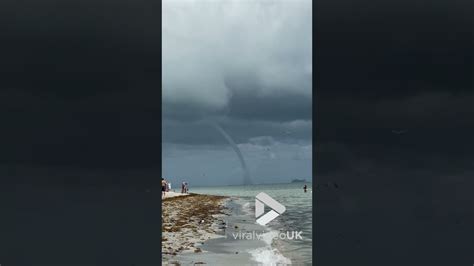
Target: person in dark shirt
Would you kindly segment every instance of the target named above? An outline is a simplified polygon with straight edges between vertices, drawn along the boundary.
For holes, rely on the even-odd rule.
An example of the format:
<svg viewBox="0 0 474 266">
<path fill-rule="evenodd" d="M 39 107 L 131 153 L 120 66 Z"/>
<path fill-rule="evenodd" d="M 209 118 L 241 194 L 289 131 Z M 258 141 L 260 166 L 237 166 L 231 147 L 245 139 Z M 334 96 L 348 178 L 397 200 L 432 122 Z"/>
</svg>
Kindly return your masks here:
<svg viewBox="0 0 474 266">
<path fill-rule="evenodd" d="M 161 179 L 162 193 L 162 197 L 164 197 L 166 193 L 167 187 L 167 183 L 165 179 L 163 178 Z"/>
</svg>

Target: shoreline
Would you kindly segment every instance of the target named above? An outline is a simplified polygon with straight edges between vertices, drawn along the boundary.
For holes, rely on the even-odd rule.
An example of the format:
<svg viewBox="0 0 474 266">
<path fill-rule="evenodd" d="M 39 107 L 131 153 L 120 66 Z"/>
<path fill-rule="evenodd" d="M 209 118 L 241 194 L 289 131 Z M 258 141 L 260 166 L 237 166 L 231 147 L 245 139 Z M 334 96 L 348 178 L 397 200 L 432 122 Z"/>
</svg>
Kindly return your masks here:
<svg viewBox="0 0 474 266">
<path fill-rule="evenodd" d="M 171 191 L 167 191 L 169 192 L 166 192 L 164 197 L 162 197 L 162 201 L 163 200 L 170 198 L 184 196 L 192 195 L 189 193 L 183 193 Z"/>
<path fill-rule="evenodd" d="M 195 194 L 194 193 L 183 195 L 174 195 L 163 199 L 162 204 L 163 215 L 162 228 L 162 244 L 163 264 L 174 265 L 181 265 L 176 260 L 176 255 L 189 253 L 193 254 L 202 252 L 201 246 L 208 240 L 222 237 L 223 221 L 222 217 L 226 215 L 225 203 L 229 197 L 221 196 Z"/>
<path fill-rule="evenodd" d="M 275 231 L 263 226 L 256 224 L 252 212 L 243 206 L 248 206 L 245 200 L 235 197 L 218 196 L 199 194 L 191 194 L 178 197 L 173 197 L 163 200 L 164 217 L 162 246 L 163 260 L 163 265 L 193 265 L 197 264 L 220 265 L 264 265 L 270 263 L 281 265 L 291 264 L 290 260 L 284 257 L 273 247 L 272 242 L 269 238 Z M 265 233 L 263 239 L 236 238 L 240 234 L 247 234 L 251 232 Z M 197 207 L 197 217 L 189 216 L 190 212 L 182 210 L 192 209 Z"/>
</svg>

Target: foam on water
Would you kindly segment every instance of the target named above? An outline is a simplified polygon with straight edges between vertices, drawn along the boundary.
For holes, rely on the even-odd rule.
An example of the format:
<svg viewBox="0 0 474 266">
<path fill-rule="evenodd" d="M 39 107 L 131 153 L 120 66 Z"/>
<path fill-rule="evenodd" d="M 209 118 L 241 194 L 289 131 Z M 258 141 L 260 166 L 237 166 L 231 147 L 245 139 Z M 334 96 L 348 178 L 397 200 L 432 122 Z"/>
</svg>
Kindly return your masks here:
<svg viewBox="0 0 474 266">
<path fill-rule="evenodd" d="M 249 216 L 253 214 L 254 212 L 252 208 L 252 207 L 249 202 L 246 202 L 242 204 L 242 211 L 248 215 L 249 215 Z"/>
<path fill-rule="evenodd" d="M 286 207 L 286 212 L 260 229 L 265 232 L 263 235 L 263 246 L 257 247 L 247 251 L 258 265 L 286 265 L 290 264 L 303 265 L 310 265 L 312 262 L 312 210 L 311 206 L 312 198 L 312 193 L 303 193 L 302 184 L 277 184 L 273 185 L 234 186 L 222 187 L 195 188 L 193 192 L 209 194 L 229 196 L 233 198 L 233 202 L 240 206 L 237 208 L 240 215 L 246 215 L 248 221 L 255 221 L 255 196 L 262 191 L 266 193 Z M 295 231 L 301 231 L 303 240 L 283 239 L 275 238 L 281 232 L 292 232 Z M 311 185 L 308 183 L 309 191 L 311 191 Z"/>
<path fill-rule="evenodd" d="M 269 266 L 278 265 L 291 265 L 291 260 L 282 255 L 276 248 L 273 248 L 273 239 L 278 235 L 278 231 L 270 231 L 262 235 L 262 239 L 267 245 L 248 252 L 252 255 L 252 259 L 260 265 L 271 265 Z"/>
</svg>

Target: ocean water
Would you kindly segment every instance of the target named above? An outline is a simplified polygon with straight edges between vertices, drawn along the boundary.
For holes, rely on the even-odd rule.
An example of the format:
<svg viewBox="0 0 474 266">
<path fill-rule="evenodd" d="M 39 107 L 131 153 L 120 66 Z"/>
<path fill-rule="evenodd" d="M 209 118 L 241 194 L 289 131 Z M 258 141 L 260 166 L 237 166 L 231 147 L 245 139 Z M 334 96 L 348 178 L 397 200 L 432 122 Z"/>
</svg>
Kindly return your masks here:
<svg viewBox="0 0 474 266">
<path fill-rule="evenodd" d="M 293 184 L 282 184 L 239 186 L 209 187 L 203 187 L 191 188 L 189 192 L 203 194 L 220 195 L 234 197 L 238 197 L 235 202 L 239 204 L 243 212 L 251 219 L 255 220 L 255 197 L 259 192 L 264 192 L 274 199 L 282 204 L 286 207 L 286 211 L 275 219 L 266 225 L 261 239 L 266 245 L 250 251 L 253 260 L 259 264 L 264 265 L 312 265 L 312 187 L 311 183 L 291 183 Z M 295 232 L 301 232 L 301 239 L 287 239 L 295 236 Z M 304 193 L 303 188 L 304 184 L 308 185 L 308 191 Z M 266 208 L 265 213 L 270 209 Z M 285 237 L 282 236 L 286 233 Z"/>
</svg>

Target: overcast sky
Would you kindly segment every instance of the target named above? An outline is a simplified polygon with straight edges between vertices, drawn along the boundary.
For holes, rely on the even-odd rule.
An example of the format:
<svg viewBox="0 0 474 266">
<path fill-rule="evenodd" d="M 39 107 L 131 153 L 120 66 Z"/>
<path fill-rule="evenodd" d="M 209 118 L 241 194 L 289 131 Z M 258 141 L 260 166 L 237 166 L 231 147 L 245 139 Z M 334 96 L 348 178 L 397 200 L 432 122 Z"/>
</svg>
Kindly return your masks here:
<svg viewBox="0 0 474 266">
<path fill-rule="evenodd" d="M 173 182 L 187 181 L 194 185 L 216 185 L 241 184 L 244 173 L 237 156 L 228 142 L 211 124 L 216 122 L 231 136 L 241 151 L 254 183 L 286 182 L 296 178 L 311 179 L 312 123 L 312 20 L 311 1 L 238 1 L 234 0 L 216 1 L 177 1 L 167 0 L 163 2 L 162 48 L 163 86 L 162 98 L 163 108 L 163 174 Z"/>
</svg>

